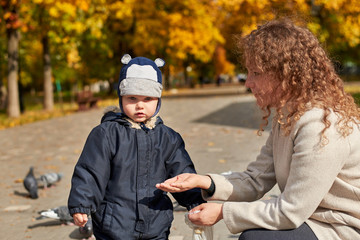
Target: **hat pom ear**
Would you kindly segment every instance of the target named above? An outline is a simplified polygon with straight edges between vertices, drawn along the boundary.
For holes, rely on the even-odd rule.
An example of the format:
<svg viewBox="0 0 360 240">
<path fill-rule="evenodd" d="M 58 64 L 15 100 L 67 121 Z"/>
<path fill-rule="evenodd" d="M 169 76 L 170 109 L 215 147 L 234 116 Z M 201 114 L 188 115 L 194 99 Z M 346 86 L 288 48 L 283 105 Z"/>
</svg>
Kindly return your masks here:
<svg viewBox="0 0 360 240">
<path fill-rule="evenodd" d="M 154 61 L 157 66 L 158 68 L 159 66 L 159 68 L 164 66 L 165 65 L 165 61 L 163 59 L 157 58 L 158 59 L 154 59 L 156 60 Z"/>
<path fill-rule="evenodd" d="M 129 54 L 125 54 L 125 56 L 124 54 L 121 60 L 122 63 L 124 64 L 128 64 L 132 58 L 131 57 Z"/>
</svg>

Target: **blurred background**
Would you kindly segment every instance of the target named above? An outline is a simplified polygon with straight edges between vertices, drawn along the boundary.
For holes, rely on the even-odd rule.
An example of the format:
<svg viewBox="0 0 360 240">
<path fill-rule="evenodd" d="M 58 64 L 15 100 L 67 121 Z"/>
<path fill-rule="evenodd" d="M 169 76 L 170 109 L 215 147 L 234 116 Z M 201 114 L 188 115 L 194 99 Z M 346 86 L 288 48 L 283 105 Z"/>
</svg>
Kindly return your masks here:
<svg viewBox="0 0 360 240">
<path fill-rule="evenodd" d="M 144 56 L 151 59 L 162 58 L 167 63 L 162 69 L 164 76 L 164 93 L 177 90 L 193 88 L 220 87 L 224 85 L 242 85 L 246 79 L 246 72 L 236 52 L 236 38 L 249 33 L 258 25 L 274 18 L 287 16 L 300 24 L 307 26 L 319 39 L 332 58 L 337 70 L 349 87 L 347 89 L 358 100 L 360 90 L 355 83 L 360 80 L 360 44 L 360 1 L 354 0 L 157 0 L 0 0 L 0 129 L 74 112 L 79 108 L 79 93 L 85 90 L 91 93 L 94 98 L 99 99 L 98 105 L 108 104 L 108 101 L 116 101 L 116 84 L 121 65 L 121 58 L 126 52 L 133 57 Z"/>
</svg>

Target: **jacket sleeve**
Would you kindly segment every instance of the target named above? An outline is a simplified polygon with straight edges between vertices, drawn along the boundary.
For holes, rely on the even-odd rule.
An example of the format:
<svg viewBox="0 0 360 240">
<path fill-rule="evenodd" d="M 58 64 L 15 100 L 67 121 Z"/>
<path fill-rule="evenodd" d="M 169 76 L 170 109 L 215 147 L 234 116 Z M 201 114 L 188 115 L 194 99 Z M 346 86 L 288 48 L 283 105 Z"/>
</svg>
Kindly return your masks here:
<svg viewBox="0 0 360 240">
<path fill-rule="evenodd" d="M 92 130 L 87 139 L 79 159 L 75 167 L 71 182 L 72 184 L 68 201 L 69 212 L 72 215 L 79 212 L 89 214 L 97 209 L 104 196 L 106 187 L 110 174 L 110 160 L 111 160 L 108 140 L 104 130 L 101 126 L 97 126 Z"/>
<path fill-rule="evenodd" d="M 185 149 L 185 144 L 181 136 L 177 133 L 175 133 L 176 137 L 176 142 L 173 153 L 170 158 L 166 160 L 166 165 L 168 178 L 174 177 L 182 173 L 196 173 L 194 165 L 189 155 Z M 201 204 L 206 202 L 202 197 L 200 188 L 196 188 L 180 193 L 172 193 L 172 195 L 180 205 L 185 207 L 189 210 Z"/>
<path fill-rule="evenodd" d="M 293 144 L 293 150 L 289 172 L 285 187 L 281 194 L 276 198 L 251 202 L 228 202 L 224 203 L 223 210 L 224 221 L 231 233 L 236 233 L 241 232 L 247 229 L 258 228 L 264 228 L 274 230 L 292 229 L 298 227 L 311 217 L 311 216 L 319 206 L 329 191 L 341 169 L 350 152 L 350 146 L 348 138 L 342 137 L 338 132 L 333 120 L 331 127 L 324 132 L 329 141 L 325 146 L 319 146 L 321 131 L 325 125 L 321 122 L 322 113 L 313 112 L 305 115 L 299 120 L 288 138 Z"/>
<path fill-rule="evenodd" d="M 230 175 L 224 176 L 216 174 L 208 174 L 213 180 L 215 184 L 215 192 L 211 197 L 204 191 L 202 191 L 204 199 L 209 200 L 236 201 L 253 201 L 259 199 L 272 189 L 276 183 L 273 156 L 273 135 L 271 131 L 270 134 L 265 144 L 261 149 L 260 153 L 257 157 L 256 161 L 250 163 L 244 172 L 234 172 Z"/>
</svg>

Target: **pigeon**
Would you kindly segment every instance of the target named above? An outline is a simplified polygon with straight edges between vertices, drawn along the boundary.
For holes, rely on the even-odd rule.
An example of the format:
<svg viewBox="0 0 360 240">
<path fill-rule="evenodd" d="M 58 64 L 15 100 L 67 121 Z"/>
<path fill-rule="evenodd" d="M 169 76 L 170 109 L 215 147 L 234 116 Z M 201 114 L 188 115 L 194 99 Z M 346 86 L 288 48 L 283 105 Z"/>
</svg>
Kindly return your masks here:
<svg viewBox="0 0 360 240">
<path fill-rule="evenodd" d="M 45 210 L 39 211 L 40 216 L 35 219 L 39 220 L 47 218 L 58 220 L 62 223 L 69 225 L 69 224 L 73 223 L 73 219 L 69 212 L 68 207 L 66 206 L 61 206 L 57 207 Z M 84 227 L 80 227 L 78 228 L 79 232 L 83 238 L 87 239 L 91 237 L 92 237 L 93 231 L 93 227 L 91 217 L 87 222 Z"/>
<path fill-rule="evenodd" d="M 42 216 L 37 217 L 36 220 L 44 219 L 45 218 L 49 218 L 58 220 L 63 223 L 68 224 L 72 223 L 73 221 L 73 219 L 69 212 L 68 207 L 66 206 L 61 206 L 53 208 L 50 209 L 44 210 L 37 212 Z"/>
<path fill-rule="evenodd" d="M 79 227 L 79 231 L 82 237 L 86 238 L 90 238 L 93 234 L 93 227 L 91 218 L 90 217 L 84 227 Z"/>
<path fill-rule="evenodd" d="M 46 188 L 54 184 L 62 179 L 63 175 L 62 173 L 57 173 L 51 172 L 42 175 L 37 179 L 38 181 L 43 183 L 44 187 Z"/>
<path fill-rule="evenodd" d="M 30 197 L 33 199 L 37 199 L 38 197 L 38 188 L 37 181 L 34 175 L 33 171 L 33 167 L 30 167 L 30 169 L 25 178 L 23 182 L 25 189 L 30 193 Z"/>
</svg>

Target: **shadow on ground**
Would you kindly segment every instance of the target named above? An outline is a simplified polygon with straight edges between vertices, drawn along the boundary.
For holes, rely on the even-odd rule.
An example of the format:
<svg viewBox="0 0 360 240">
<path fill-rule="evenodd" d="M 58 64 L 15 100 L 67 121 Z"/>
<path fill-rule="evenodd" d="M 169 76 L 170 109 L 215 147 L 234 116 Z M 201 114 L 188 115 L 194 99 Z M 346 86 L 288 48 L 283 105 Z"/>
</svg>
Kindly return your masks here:
<svg viewBox="0 0 360 240">
<path fill-rule="evenodd" d="M 59 222 L 61 221 L 55 220 L 49 220 L 51 221 L 47 221 L 38 223 L 28 226 L 28 229 L 32 229 L 40 227 L 46 227 L 59 226 L 64 225 L 66 224 Z"/>
<path fill-rule="evenodd" d="M 193 122 L 198 123 L 205 123 L 219 125 L 225 125 L 234 127 L 238 127 L 254 129 L 258 130 L 262 120 L 262 114 L 261 110 L 257 107 L 256 102 L 252 101 L 246 102 L 233 103 L 221 109 L 211 113 L 198 119 Z M 270 129 L 269 124 L 265 129 L 267 131 Z M 269 123 L 271 120 L 269 118 Z"/>
<path fill-rule="evenodd" d="M 47 221 L 39 223 L 38 223 L 28 226 L 28 229 L 32 229 L 40 227 L 47 227 L 64 226 L 74 226 L 74 224 L 65 224 L 57 220 L 49 220 L 51 221 Z M 88 239 L 88 237 L 84 237 L 84 235 L 80 233 L 79 228 L 77 227 L 70 233 L 69 238 L 72 239 Z"/>
</svg>

